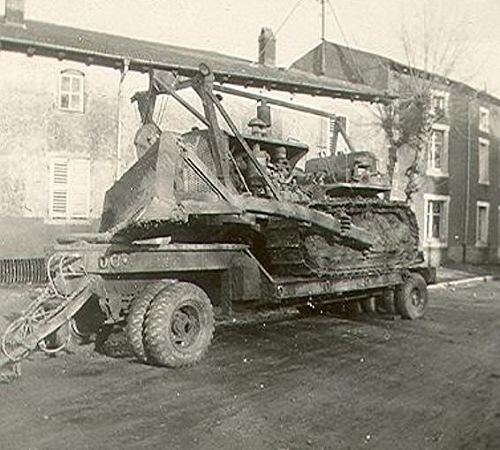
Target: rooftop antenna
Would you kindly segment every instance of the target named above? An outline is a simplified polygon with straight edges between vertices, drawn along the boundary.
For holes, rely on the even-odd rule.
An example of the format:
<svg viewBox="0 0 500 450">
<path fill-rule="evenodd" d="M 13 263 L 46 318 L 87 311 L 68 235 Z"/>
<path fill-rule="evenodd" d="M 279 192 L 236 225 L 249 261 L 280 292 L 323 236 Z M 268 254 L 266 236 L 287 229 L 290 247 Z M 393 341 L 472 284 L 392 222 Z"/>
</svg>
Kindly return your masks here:
<svg viewBox="0 0 500 450">
<path fill-rule="evenodd" d="M 326 18 L 325 20 L 326 15 L 325 12 L 326 0 L 321 0 L 321 13 L 322 21 L 321 40 L 324 41 L 325 41 L 326 28 Z"/>
<path fill-rule="evenodd" d="M 325 10 L 326 0 L 321 0 L 321 34 L 320 57 L 320 76 L 325 74 L 325 60 L 326 54 L 325 56 L 326 22 L 326 12 Z"/>
</svg>

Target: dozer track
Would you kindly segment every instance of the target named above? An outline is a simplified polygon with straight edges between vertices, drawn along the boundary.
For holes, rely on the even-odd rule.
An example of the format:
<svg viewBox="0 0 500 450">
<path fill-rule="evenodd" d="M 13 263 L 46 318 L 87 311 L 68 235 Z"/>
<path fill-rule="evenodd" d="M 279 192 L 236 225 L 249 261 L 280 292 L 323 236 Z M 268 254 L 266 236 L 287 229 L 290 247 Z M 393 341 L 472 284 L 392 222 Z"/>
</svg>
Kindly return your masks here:
<svg viewBox="0 0 500 450">
<path fill-rule="evenodd" d="M 369 250 L 356 248 L 341 236 L 332 234 L 303 222 L 272 218 L 264 230 L 266 238 L 267 262 L 268 269 L 273 275 L 282 276 L 313 277 L 343 277 L 353 274 L 376 272 L 382 273 L 405 267 L 413 263 L 419 262 L 418 241 L 418 225 L 414 214 L 406 204 L 378 199 L 360 198 L 332 198 L 327 201 L 315 203 L 311 207 L 340 219 L 346 230 L 352 225 L 368 230 L 377 236 L 376 242 Z"/>
</svg>

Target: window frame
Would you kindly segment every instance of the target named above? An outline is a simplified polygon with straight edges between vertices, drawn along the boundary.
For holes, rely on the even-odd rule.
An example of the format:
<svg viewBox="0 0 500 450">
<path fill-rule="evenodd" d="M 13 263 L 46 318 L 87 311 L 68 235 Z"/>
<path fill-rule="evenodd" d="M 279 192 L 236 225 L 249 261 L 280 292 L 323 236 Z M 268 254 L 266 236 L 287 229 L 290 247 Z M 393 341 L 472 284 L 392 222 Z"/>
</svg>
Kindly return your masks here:
<svg viewBox="0 0 500 450">
<path fill-rule="evenodd" d="M 476 234 L 475 238 L 476 242 L 475 243 L 476 247 L 488 247 L 489 243 L 489 235 L 490 213 L 490 202 L 478 200 L 476 204 Z M 481 240 L 480 231 L 481 233 L 480 222 L 479 224 L 480 217 L 479 212 L 480 208 L 486 208 L 486 237 L 485 241 Z"/>
<path fill-rule="evenodd" d="M 448 164 L 449 156 L 449 125 L 435 124 L 432 127 L 430 146 L 427 153 L 427 170 L 426 172 L 428 176 L 446 177 L 449 176 Z M 435 154 L 434 150 L 434 131 L 444 132 L 444 140 L 443 147 L 444 149 L 442 157 L 442 165 L 443 167 L 439 168 L 433 167 L 433 163 Z"/>
<path fill-rule="evenodd" d="M 478 128 L 480 132 L 488 134 L 490 133 L 490 111 L 487 107 L 480 106 L 479 108 L 478 123 Z M 486 122 L 484 126 L 483 121 L 483 117 L 486 118 L 485 122 Z"/>
<path fill-rule="evenodd" d="M 58 109 L 65 112 L 81 113 L 85 113 L 85 74 L 81 71 L 73 69 L 66 69 L 59 72 Z M 73 80 L 79 79 L 79 87 L 77 91 L 72 90 Z M 69 79 L 69 90 L 63 89 L 63 81 L 66 77 Z M 79 100 L 76 107 L 72 105 L 72 98 L 77 95 Z M 68 106 L 63 106 L 63 96 L 68 96 Z"/>
<path fill-rule="evenodd" d="M 444 248 L 448 247 L 449 223 L 449 210 L 450 196 L 434 194 L 424 194 L 424 216 L 423 239 L 423 246 L 427 248 Z M 430 202 L 442 202 L 444 207 L 443 211 L 443 215 L 440 229 L 442 230 L 441 235 L 439 239 L 428 236 L 428 228 L 433 225 L 429 223 L 429 217 L 428 210 Z"/>
<path fill-rule="evenodd" d="M 432 116 L 438 119 L 441 118 L 448 118 L 449 103 L 449 99 L 450 93 L 446 91 L 440 90 L 432 90 L 431 95 L 431 100 L 430 98 L 431 103 L 430 107 L 429 112 Z M 444 102 L 444 106 L 441 114 L 437 111 L 433 104 L 433 100 L 436 98 L 442 98 Z"/>
<path fill-rule="evenodd" d="M 479 137 L 478 140 L 478 184 L 485 185 L 490 185 L 490 140 L 485 138 Z M 487 168 L 487 180 L 481 180 L 481 148 L 487 148 L 487 156 L 486 160 Z"/>
</svg>

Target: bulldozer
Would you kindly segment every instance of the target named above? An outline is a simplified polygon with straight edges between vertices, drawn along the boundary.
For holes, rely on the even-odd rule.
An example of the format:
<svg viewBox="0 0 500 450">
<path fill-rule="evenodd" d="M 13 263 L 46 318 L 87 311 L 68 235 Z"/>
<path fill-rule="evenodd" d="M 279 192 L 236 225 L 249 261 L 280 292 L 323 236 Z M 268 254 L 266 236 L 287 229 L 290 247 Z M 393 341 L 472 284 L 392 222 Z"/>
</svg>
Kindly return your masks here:
<svg viewBox="0 0 500 450">
<path fill-rule="evenodd" d="M 110 325 L 123 327 L 135 356 L 144 363 L 169 367 L 192 365 L 205 354 L 211 342 L 216 320 L 259 309 L 296 307 L 303 312 L 319 305 L 337 311 L 397 314 L 408 320 L 423 317 L 427 306 L 427 284 L 432 281 L 432 270 L 425 265 L 419 246 L 419 232 L 415 215 L 407 204 L 388 200 L 386 180 L 378 173 L 375 155 L 366 151 L 308 159 L 303 170 L 298 164 L 310 151 L 305 143 L 277 138 L 269 134 L 271 98 L 215 84 L 211 69 L 203 63 L 193 75 L 179 78 L 166 71 L 151 70 L 149 89 L 134 96 L 143 122 L 134 139 L 139 159 L 106 193 L 99 233 L 61 236 L 48 262 L 49 285 L 43 295 L 7 328 L 2 340 L 2 363 L 20 360 L 38 347 L 45 351 L 55 351 L 65 344 L 48 345 L 62 327 L 72 328 L 68 335 L 88 339 Z M 204 126 L 183 133 L 163 132 L 153 119 L 154 104 L 160 95 L 172 96 Z M 220 101 L 220 93 L 238 95 L 259 101 L 258 116 L 250 121 L 248 134 L 240 131 Z M 180 88 L 192 88 L 201 100 L 203 112 L 199 111 L 178 94 Z M 279 100 L 277 105 L 334 119 L 334 114 Z M 219 123 L 220 117 L 226 123 L 225 131 Z"/>
</svg>

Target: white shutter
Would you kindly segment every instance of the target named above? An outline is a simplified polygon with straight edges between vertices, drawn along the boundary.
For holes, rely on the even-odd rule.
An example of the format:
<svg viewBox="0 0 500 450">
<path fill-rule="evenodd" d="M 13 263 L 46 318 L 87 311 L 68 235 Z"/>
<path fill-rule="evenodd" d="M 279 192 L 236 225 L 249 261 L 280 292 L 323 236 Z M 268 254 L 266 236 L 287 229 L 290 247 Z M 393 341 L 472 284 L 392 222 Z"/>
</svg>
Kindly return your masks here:
<svg viewBox="0 0 500 450">
<path fill-rule="evenodd" d="M 86 159 L 53 159 L 51 166 L 50 214 L 50 219 L 87 219 L 89 214 L 90 174 L 90 161 Z"/>
<path fill-rule="evenodd" d="M 69 193 L 69 211 L 68 218 L 73 219 L 84 219 L 88 218 L 89 212 L 89 197 L 90 185 L 89 180 L 90 176 L 90 161 L 83 159 L 78 159 L 70 161 L 69 174 L 69 178 L 71 182 L 68 189 Z"/>
<path fill-rule="evenodd" d="M 63 159 L 56 159 L 58 160 L 53 160 L 51 168 L 51 190 L 50 213 L 51 218 L 66 218 L 67 214 L 67 206 L 68 194 L 67 190 L 68 184 L 68 161 Z"/>
</svg>

